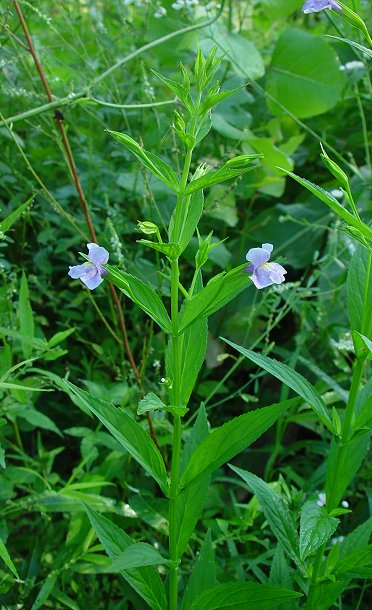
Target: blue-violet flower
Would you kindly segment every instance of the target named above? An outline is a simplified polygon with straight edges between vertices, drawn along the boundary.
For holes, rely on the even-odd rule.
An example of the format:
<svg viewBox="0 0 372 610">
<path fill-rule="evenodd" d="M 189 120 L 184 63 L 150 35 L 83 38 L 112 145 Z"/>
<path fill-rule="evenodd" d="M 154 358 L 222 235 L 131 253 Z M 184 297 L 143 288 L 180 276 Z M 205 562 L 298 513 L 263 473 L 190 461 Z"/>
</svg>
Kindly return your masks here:
<svg viewBox="0 0 372 610">
<path fill-rule="evenodd" d="M 336 0 L 307 0 L 304 5 L 302 9 L 303 13 L 307 14 L 309 13 L 318 12 L 327 9 L 331 10 L 332 9 L 338 11 L 342 11 L 342 7 L 338 3 Z"/>
<path fill-rule="evenodd" d="M 74 279 L 80 279 L 91 291 L 97 287 L 103 282 L 103 278 L 100 276 L 107 274 L 107 271 L 101 266 L 108 262 L 109 257 L 109 253 L 105 248 L 101 247 L 94 243 L 89 243 L 87 246 L 89 254 L 88 255 L 89 262 L 79 265 L 69 267 L 68 275 Z"/>
<path fill-rule="evenodd" d="M 251 274 L 250 277 L 256 288 L 261 289 L 274 284 L 280 284 L 285 281 L 284 275 L 288 272 L 278 263 L 268 263 L 273 248 L 273 244 L 264 243 L 261 248 L 251 248 L 247 253 L 246 258 L 251 264 L 246 267 L 244 271 Z"/>
</svg>

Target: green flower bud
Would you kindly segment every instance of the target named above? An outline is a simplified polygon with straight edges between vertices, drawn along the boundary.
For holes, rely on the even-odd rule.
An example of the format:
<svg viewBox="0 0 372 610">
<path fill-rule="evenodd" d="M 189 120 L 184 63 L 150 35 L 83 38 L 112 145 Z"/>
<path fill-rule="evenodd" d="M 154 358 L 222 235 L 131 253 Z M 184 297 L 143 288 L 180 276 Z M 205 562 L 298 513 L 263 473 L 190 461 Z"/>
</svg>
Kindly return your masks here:
<svg viewBox="0 0 372 610">
<path fill-rule="evenodd" d="M 321 143 L 322 152 L 320 156 L 324 164 L 327 168 L 338 181 L 341 186 L 346 190 L 348 190 L 349 182 L 348 177 L 344 171 L 339 167 L 337 163 L 330 159 L 323 147 Z"/>
<path fill-rule="evenodd" d="M 149 235 L 150 234 L 155 234 L 159 232 L 158 226 L 149 221 L 137 221 L 138 223 L 137 229 L 145 234 Z"/>
</svg>

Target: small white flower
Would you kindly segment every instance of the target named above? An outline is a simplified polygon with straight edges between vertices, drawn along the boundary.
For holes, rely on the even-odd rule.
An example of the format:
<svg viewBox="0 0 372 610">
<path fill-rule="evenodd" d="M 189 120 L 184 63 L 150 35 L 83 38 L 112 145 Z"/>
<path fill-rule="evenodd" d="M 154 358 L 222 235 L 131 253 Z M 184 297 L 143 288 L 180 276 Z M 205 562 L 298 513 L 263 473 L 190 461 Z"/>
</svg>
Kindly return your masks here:
<svg viewBox="0 0 372 610">
<path fill-rule="evenodd" d="M 331 539 L 331 544 L 334 545 L 338 544 L 339 543 L 343 542 L 344 538 L 344 536 L 337 536 L 339 537 L 335 537 Z"/>
<path fill-rule="evenodd" d="M 322 507 L 326 505 L 326 494 L 323 492 L 322 492 L 318 494 L 318 499 L 316 503 L 318 506 Z"/>
<path fill-rule="evenodd" d="M 205 7 L 205 8 L 207 11 L 212 9 L 216 7 L 216 2 L 213 0 L 212 1 L 208 3 Z"/>
<path fill-rule="evenodd" d="M 154 14 L 155 19 L 156 18 L 160 18 L 164 17 L 167 13 L 167 11 L 165 7 L 161 6 L 160 5 Z"/>
<path fill-rule="evenodd" d="M 347 500 L 343 500 L 341 504 L 343 506 L 341 507 L 348 508 L 349 508 L 349 504 Z"/>
</svg>

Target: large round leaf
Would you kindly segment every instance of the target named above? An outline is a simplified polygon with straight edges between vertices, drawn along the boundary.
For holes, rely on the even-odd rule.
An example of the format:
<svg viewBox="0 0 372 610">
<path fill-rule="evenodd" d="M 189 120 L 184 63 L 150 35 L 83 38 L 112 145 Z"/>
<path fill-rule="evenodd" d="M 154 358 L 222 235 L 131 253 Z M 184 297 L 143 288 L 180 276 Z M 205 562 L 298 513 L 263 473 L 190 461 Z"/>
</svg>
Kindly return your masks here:
<svg viewBox="0 0 372 610">
<path fill-rule="evenodd" d="M 325 40 L 297 29 L 291 29 L 284 32 L 280 38 L 273 53 L 271 65 L 267 77 L 266 92 L 298 118 L 306 118 L 326 112 L 336 105 L 340 97 L 345 81 L 345 77 L 340 68 L 336 53 Z M 285 112 L 274 102 L 268 98 L 269 109 L 276 115 L 280 115 Z"/>
</svg>

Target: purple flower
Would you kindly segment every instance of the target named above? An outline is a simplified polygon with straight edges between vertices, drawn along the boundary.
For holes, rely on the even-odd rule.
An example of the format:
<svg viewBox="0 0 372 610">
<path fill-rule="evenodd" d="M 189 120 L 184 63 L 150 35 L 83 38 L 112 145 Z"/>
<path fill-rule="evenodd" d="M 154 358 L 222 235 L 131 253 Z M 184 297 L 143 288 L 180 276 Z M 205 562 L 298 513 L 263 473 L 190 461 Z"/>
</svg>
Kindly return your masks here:
<svg viewBox="0 0 372 610">
<path fill-rule="evenodd" d="M 69 267 L 68 275 L 74 279 L 79 279 L 91 290 L 93 290 L 103 282 L 102 274 L 103 275 L 108 273 L 102 266 L 108 262 L 109 254 L 105 248 L 101 247 L 94 243 L 89 243 L 87 246 L 89 254 L 88 255 L 89 262 L 79 265 Z"/>
<path fill-rule="evenodd" d="M 270 256 L 273 249 L 273 244 L 264 243 L 261 248 L 252 248 L 247 252 L 246 259 L 252 263 L 246 267 L 244 271 L 251 274 L 251 279 L 257 289 L 261 289 L 274 284 L 280 284 L 285 281 L 284 274 L 288 273 L 279 263 L 269 263 Z"/>
<path fill-rule="evenodd" d="M 338 11 L 342 11 L 342 7 L 334 0 L 307 0 L 304 5 L 302 9 L 303 13 L 307 14 L 309 13 L 318 12 L 325 9 L 332 9 Z"/>
</svg>

